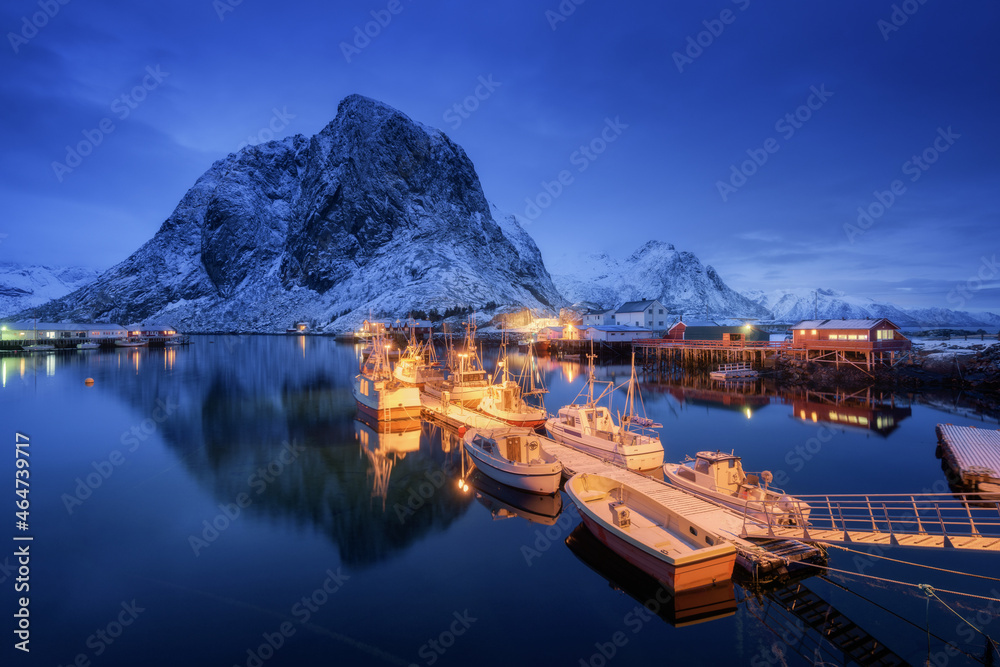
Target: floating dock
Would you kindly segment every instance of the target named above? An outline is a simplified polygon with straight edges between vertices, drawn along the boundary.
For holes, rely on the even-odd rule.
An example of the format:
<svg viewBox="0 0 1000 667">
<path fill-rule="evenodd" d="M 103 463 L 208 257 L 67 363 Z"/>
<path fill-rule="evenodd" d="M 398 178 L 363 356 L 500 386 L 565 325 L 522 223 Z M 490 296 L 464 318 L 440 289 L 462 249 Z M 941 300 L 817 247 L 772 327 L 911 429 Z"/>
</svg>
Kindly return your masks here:
<svg viewBox="0 0 1000 667">
<path fill-rule="evenodd" d="M 950 424 L 937 424 L 936 429 L 940 448 L 939 453 L 948 463 L 961 480 L 962 484 L 979 491 L 1000 492 L 1000 430 L 958 426 Z"/>
<path fill-rule="evenodd" d="M 752 379 L 758 377 L 758 372 L 750 367 L 749 363 L 743 362 L 723 364 L 721 364 L 717 370 L 710 372 L 710 378 L 716 380 L 745 379 Z"/>
</svg>

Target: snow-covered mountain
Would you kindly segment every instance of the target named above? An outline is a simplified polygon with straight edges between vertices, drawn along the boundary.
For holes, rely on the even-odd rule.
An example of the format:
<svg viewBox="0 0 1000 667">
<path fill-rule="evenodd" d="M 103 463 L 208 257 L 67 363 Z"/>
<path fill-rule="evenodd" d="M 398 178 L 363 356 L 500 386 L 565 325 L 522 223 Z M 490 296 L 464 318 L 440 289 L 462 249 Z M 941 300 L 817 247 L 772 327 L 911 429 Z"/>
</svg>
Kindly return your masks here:
<svg viewBox="0 0 1000 667">
<path fill-rule="evenodd" d="M 340 330 L 352 327 L 370 312 L 398 314 L 417 309 L 497 303 L 556 310 L 562 303 L 534 243 L 514 219 L 494 220 L 471 160 L 443 133 L 416 122 L 381 102 L 353 94 L 341 101 L 336 118 L 312 138 L 298 135 L 242 149 L 213 164 L 196 182 L 150 241 L 88 286 L 27 314 L 50 320 L 167 321 L 184 330 L 279 331 L 295 320 L 311 320 L 315 329 Z"/>
<path fill-rule="evenodd" d="M 553 261 L 553 280 L 562 295 L 571 302 L 590 302 L 606 307 L 620 306 L 623 302 L 645 299 L 657 299 L 673 313 L 694 316 L 741 317 L 770 318 L 769 310 L 727 286 L 711 266 L 704 266 L 693 253 L 675 250 L 674 245 L 653 240 L 646 243 L 624 260 L 618 260 L 603 252 L 582 257 L 561 256 Z"/>
<path fill-rule="evenodd" d="M 6 317 L 20 311 L 40 305 L 50 300 L 59 298 L 95 280 L 98 275 L 96 270 L 83 267 L 56 267 L 7 263 L 0 263 L 0 317 Z"/>
<path fill-rule="evenodd" d="M 744 296 L 771 311 L 775 320 L 790 322 L 817 317 L 824 318 L 888 318 L 900 326 L 908 327 L 967 326 L 1000 326 L 1000 317 L 991 313 L 977 314 L 940 308 L 908 309 L 886 302 L 877 302 L 871 298 L 851 296 L 837 290 L 796 288 L 771 291 L 751 290 L 743 292 Z"/>
</svg>

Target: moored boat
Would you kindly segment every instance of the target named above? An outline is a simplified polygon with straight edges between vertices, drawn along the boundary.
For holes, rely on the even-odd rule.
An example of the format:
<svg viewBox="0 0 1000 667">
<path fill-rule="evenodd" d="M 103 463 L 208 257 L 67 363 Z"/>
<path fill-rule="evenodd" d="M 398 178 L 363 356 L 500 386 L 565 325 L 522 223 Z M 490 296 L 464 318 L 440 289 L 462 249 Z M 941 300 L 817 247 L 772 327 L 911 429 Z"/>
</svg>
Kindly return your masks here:
<svg viewBox="0 0 1000 667">
<path fill-rule="evenodd" d="M 133 348 L 138 347 L 148 346 L 148 341 L 142 338 L 133 336 L 127 338 L 115 340 L 115 345 L 119 347 Z"/>
<path fill-rule="evenodd" d="M 398 419 L 412 419 L 419 418 L 421 409 L 419 388 L 403 385 L 393 377 L 387 352 L 387 343 L 383 335 L 373 337 L 373 350 L 364 362 L 360 371 L 355 377 L 352 389 L 358 408 L 362 413 L 377 421 L 390 421 Z"/>
<path fill-rule="evenodd" d="M 497 430 L 485 430 L 471 429 L 463 434 L 463 443 L 466 451 L 481 472 L 499 482 L 515 488 L 540 494 L 552 494 L 558 492 L 563 467 L 556 457 L 543 449 L 545 439 L 530 429 L 509 428 Z"/>
<path fill-rule="evenodd" d="M 462 350 L 455 350 L 449 346 L 447 360 L 449 370 L 447 379 L 441 381 L 427 382 L 424 387 L 425 393 L 443 402 L 447 391 L 448 401 L 459 403 L 466 407 L 474 408 L 478 406 L 484 395 L 489 382 L 475 345 L 475 324 L 471 320 L 467 326 L 466 339 Z"/>
<path fill-rule="evenodd" d="M 515 379 L 509 370 L 509 361 L 504 343 L 497 364 L 497 368 L 492 382 L 486 389 L 478 407 L 481 412 L 515 426 L 534 428 L 544 425 L 548 416 L 543 405 L 532 405 L 525 400 L 525 396 L 540 396 L 546 390 L 536 388 L 534 384 L 534 374 L 531 369 L 533 358 L 529 352 L 527 361 L 522 370 L 521 377 Z M 526 374 L 531 385 L 526 392 L 522 386 Z"/>
<path fill-rule="evenodd" d="M 769 484 L 774 476 L 768 471 L 757 473 L 745 473 L 742 467 L 741 458 L 732 453 L 700 451 L 693 460 L 689 456 L 684 462 L 663 464 L 665 480 L 692 493 L 728 506 L 754 518 L 778 525 L 807 525 L 811 508 L 808 504 Z"/>
<path fill-rule="evenodd" d="M 571 501 L 577 506 L 584 524 L 599 540 L 620 556 L 676 591 L 692 590 L 731 579 L 737 554 L 734 546 L 716 534 L 627 484 L 598 474 L 578 473 L 567 481 L 565 490 Z"/>
<path fill-rule="evenodd" d="M 629 469 L 646 470 L 657 468 L 663 464 L 664 449 L 658 436 L 651 429 L 661 427 L 657 423 L 635 414 L 634 403 L 638 391 L 633 359 L 632 372 L 629 379 L 627 397 L 628 409 L 626 414 L 620 417 L 620 424 L 615 423 L 610 408 L 610 396 L 615 387 L 613 382 L 607 382 L 607 388 L 595 399 L 593 389 L 596 382 L 593 367 L 594 354 L 590 354 L 588 381 L 577 400 L 587 391 L 586 403 L 573 403 L 559 409 L 557 416 L 546 421 L 545 428 L 550 437 L 560 443 L 586 453 L 624 465 Z M 597 405 L 606 395 L 609 401 L 609 406 Z"/>
<path fill-rule="evenodd" d="M 79 343 L 75 347 L 79 350 L 92 350 L 100 348 L 100 344 L 95 342 L 85 342 Z"/>
<path fill-rule="evenodd" d="M 408 386 L 413 386 L 423 389 L 427 383 L 441 383 L 444 379 L 444 371 L 441 364 L 437 361 L 432 341 L 422 343 L 412 339 L 394 364 L 393 375 L 401 383 Z"/>
<path fill-rule="evenodd" d="M 34 344 L 22 346 L 22 350 L 26 352 L 49 352 L 55 350 L 55 346 L 51 344 Z"/>
</svg>

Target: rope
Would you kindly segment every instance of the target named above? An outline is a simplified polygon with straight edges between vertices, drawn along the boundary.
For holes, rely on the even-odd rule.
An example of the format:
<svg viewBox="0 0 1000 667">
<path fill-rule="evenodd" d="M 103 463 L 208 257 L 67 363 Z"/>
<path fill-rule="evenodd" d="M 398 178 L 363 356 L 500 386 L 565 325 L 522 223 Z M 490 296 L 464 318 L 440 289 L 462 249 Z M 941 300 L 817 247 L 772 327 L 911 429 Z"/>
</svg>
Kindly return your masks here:
<svg viewBox="0 0 1000 667">
<path fill-rule="evenodd" d="M 805 561 L 799 561 L 800 564 L 827 570 L 850 576 L 860 577 L 903 586 L 922 589 L 927 584 L 918 584 L 858 573 L 816 564 Z M 968 597 L 982 600 L 1000 603 L 1000 599 L 968 593 L 943 589 L 935 589 L 939 592 Z"/>
<path fill-rule="evenodd" d="M 958 571 L 896 559 L 852 549 L 832 543 L 826 546 L 840 549 L 849 552 L 867 556 L 874 558 L 878 558 L 894 562 L 938 571 L 953 574 L 957 574 L 1000 582 L 1000 578 Z"/>
<path fill-rule="evenodd" d="M 878 608 L 917 629 L 921 629 L 919 625 L 913 621 L 850 588 L 849 588 L 830 578 L 821 575 L 821 579 L 845 592 L 849 593 Z M 965 651 L 949 640 L 930 631 L 928 626 L 927 630 L 931 637 L 947 645 L 951 646 L 959 652 L 976 661 L 981 662 L 977 657 Z"/>
<path fill-rule="evenodd" d="M 963 616 L 953 609 L 938 596 L 934 588 L 925 584 L 918 585 L 927 597 L 929 603 L 930 598 L 933 597 L 939 601 L 947 609 L 957 616 L 980 634 L 987 639 L 992 649 L 1000 656 L 1000 650 L 998 650 L 994 642 L 980 629 Z"/>
</svg>

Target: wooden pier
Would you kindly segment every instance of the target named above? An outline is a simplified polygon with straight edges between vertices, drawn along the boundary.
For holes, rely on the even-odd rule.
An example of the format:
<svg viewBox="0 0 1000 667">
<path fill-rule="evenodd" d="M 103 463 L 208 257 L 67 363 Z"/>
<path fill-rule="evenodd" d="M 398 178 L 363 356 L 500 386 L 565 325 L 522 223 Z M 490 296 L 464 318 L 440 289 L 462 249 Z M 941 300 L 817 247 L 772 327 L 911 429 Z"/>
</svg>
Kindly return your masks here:
<svg viewBox="0 0 1000 667">
<path fill-rule="evenodd" d="M 959 477 L 963 485 L 976 490 L 995 493 L 1000 491 L 1000 430 L 984 429 L 946 424 L 937 424 L 936 429 L 939 445 L 938 455 L 944 459 Z"/>
<path fill-rule="evenodd" d="M 750 367 L 748 363 L 741 362 L 724 364 L 710 373 L 710 378 L 714 380 L 749 379 L 758 377 L 758 372 Z"/>
<path fill-rule="evenodd" d="M 431 421 L 438 421 L 454 429 L 462 427 L 480 429 L 489 429 L 512 428 L 509 424 L 501 420 L 496 419 L 478 411 L 465 407 L 458 403 L 444 402 L 424 392 L 421 392 L 421 413 L 424 419 Z"/>
</svg>

